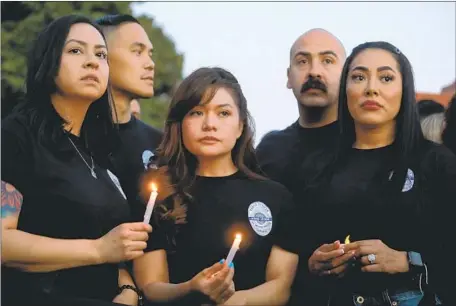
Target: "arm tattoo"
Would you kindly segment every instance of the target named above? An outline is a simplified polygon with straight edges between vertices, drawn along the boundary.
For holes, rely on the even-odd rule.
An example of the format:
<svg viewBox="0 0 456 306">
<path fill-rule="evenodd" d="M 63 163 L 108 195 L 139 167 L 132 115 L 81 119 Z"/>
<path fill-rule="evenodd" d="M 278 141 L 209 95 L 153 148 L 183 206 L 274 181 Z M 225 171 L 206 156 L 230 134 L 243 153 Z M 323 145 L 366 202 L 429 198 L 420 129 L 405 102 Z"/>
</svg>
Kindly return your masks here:
<svg viewBox="0 0 456 306">
<path fill-rule="evenodd" d="M 23 200 L 23 196 L 14 186 L 6 182 L 2 181 L 1 184 L 1 219 L 5 218 L 9 216 L 19 214 L 22 204 Z"/>
</svg>

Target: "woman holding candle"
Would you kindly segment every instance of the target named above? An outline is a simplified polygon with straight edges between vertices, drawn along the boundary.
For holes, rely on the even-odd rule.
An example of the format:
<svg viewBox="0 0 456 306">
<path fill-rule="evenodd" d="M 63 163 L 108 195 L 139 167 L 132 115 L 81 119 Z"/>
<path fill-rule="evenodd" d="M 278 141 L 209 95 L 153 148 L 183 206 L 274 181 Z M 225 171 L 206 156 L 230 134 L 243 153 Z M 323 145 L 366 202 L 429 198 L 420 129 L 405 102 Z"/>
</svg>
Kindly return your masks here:
<svg viewBox="0 0 456 306">
<path fill-rule="evenodd" d="M 296 305 L 404 305 L 409 306 L 442 304 L 454 306 L 454 289 L 455 261 L 450 257 L 456 253 L 455 244 L 456 232 L 453 212 L 456 195 L 456 156 L 444 147 L 424 139 L 416 110 L 414 83 L 411 65 L 403 53 L 391 44 L 384 42 L 370 42 L 357 46 L 348 58 L 342 72 L 339 97 L 339 122 L 341 130 L 338 149 L 332 162 L 313 179 L 308 181 L 308 187 L 301 200 L 312 200 L 303 214 L 306 218 L 304 232 L 318 227 L 318 231 L 303 236 L 308 253 L 300 258 L 308 265 L 311 276 L 302 286 L 313 286 L 314 297 L 293 298 Z M 322 261 L 318 259 L 324 247 L 332 257 Z M 340 241 L 348 235 L 351 243 L 340 245 Z M 304 167 L 300 173 L 316 173 Z M 315 216 L 324 216 L 324 225 L 321 218 Z"/>
<path fill-rule="evenodd" d="M 198 305 L 209 303 L 232 305 L 281 305 L 286 303 L 298 260 L 293 233 L 293 206 L 291 196 L 284 187 L 260 176 L 253 148 L 253 131 L 246 100 L 236 79 L 232 74 L 222 68 L 202 68 L 195 71 L 182 82 L 172 100 L 164 132 L 164 138 L 157 152 L 159 170 L 151 170 L 149 179 L 157 183 L 159 197 L 167 197 L 161 204 L 157 203 L 154 214 L 159 220 L 149 241 L 146 254 L 134 261 L 134 272 L 137 283 L 149 300 L 160 303 L 167 301 L 174 305 Z M 174 214 L 175 218 L 163 218 L 180 209 L 182 214 Z M 227 257 L 234 258 L 233 263 L 218 261 Z M 169 181 L 173 190 L 164 191 L 167 187 L 165 181 Z M 176 220 L 170 224 L 166 225 L 166 220 Z M 166 166 L 167 172 L 158 172 Z"/>
<path fill-rule="evenodd" d="M 27 94 L 25 102 L 2 121 L 1 137 L 2 141 L 2 254 L 2 305 L 112 305 L 116 303 L 137 305 L 138 297 L 131 277 L 125 269 L 119 269 L 119 263 L 142 255 L 151 227 L 141 222 L 123 223 L 130 218 L 129 207 L 114 175 L 107 170 L 109 162 L 107 156 L 115 141 L 108 81 L 109 72 L 105 39 L 101 31 L 90 19 L 79 16 L 64 16 L 49 24 L 39 36 L 30 54 L 27 75 Z"/>
</svg>

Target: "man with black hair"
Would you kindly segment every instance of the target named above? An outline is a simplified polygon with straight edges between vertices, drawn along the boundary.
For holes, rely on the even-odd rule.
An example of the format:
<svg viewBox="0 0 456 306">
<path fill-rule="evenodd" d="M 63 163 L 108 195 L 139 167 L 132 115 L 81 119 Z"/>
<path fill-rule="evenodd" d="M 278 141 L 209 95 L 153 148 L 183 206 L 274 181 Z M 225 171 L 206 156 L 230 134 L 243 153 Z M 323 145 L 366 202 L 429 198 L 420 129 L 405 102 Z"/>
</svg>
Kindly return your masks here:
<svg viewBox="0 0 456 306">
<path fill-rule="evenodd" d="M 417 102 L 418 110 L 421 119 L 430 115 L 440 113 L 444 113 L 445 109 L 443 105 L 433 100 L 421 100 Z"/>
<path fill-rule="evenodd" d="M 140 189 L 144 188 L 140 182 L 143 173 L 162 137 L 162 132 L 146 124 L 132 115 L 131 103 L 132 99 L 149 98 L 154 95 L 154 75 L 155 65 L 152 59 L 153 46 L 146 32 L 137 19 L 129 15 L 107 15 L 95 21 L 101 26 L 106 37 L 109 53 L 108 58 L 110 70 L 110 80 L 116 112 L 114 119 L 118 126 L 121 139 L 121 143 L 117 151 L 113 152 L 112 158 L 115 174 L 119 177 L 120 183 L 131 205 L 133 215 L 137 218 L 144 212 L 146 203 L 139 196 Z"/>
</svg>

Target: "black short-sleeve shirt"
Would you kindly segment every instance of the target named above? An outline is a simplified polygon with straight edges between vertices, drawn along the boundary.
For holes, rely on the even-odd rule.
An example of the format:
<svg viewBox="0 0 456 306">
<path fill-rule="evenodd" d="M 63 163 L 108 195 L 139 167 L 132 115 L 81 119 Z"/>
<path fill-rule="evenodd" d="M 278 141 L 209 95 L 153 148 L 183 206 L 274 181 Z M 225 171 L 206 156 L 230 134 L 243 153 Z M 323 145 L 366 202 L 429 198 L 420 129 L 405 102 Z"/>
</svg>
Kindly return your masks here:
<svg viewBox="0 0 456 306">
<path fill-rule="evenodd" d="M 277 246 L 295 254 L 297 247 L 292 226 L 294 218 L 292 196 L 283 186 L 275 182 L 267 180 L 253 180 L 238 172 L 226 177 L 198 177 L 192 189 L 193 202 L 188 206 L 187 223 L 180 228 L 176 237 L 175 246 L 166 242 L 171 240 L 163 238 L 164 233 L 160 233 L 160 227 L 156 227 L 148 242 L 148 250 L 164 249 L 167 251 L 170 280 L 171 283 L 181 283 L 189 280 L 199 272 L 226 257 L 231 247 L 236 233 L 241 233 L 243 237 L 239 250 L 234 258 L 235 272 L 234 281 L 236 285 L 236 290 L 251 289 L 265 282 L 265 276 L 266 266 L 272 246 Z M 209 300 L 200 294 L 193 293 L 176 304 L 183 305 L 198 305 Z"/>
<path fill-rule="evenodd" d="M 162 138 L 162 132 L 148 125 L 132 116 L 130 121 L 119 125 L 120 146 L 113 154 L 112 162 L 114 165 L 113 171 L 117 176 L 131 206 L 133 221 L 141 221 L 146 207 L 143 199 L 139 196 L 141 188 L 141 178 Z"/>
<path fill-rule="evenodd" d="M 31 122 L 29 115 L 14 113 L 2 121 L 1 136 L 2 181 L 12 184 L 23 196 L 23 202 L 18 222 L 18 230 L 47 237 L 65 239 L 94 239 L 99 238 L 118 225 L 128 220 L 131 216 L 128 203 L 114 182 L 116 176 L 95 164 L 95 171 L 98 179 L 92 177 L 90 170 L 70 142 L 70 137 L 88 164 L 91 165 L 90 153 L 85 148 L 84 141 L 73 135 L 67 133 L 51 145 L 38 136 L 40 132 Z M 68 296 L 91 298 L 110 301 L 116 296 L 118 285 L 118 264 L 103 264 L 98 265 L 74 268 L 46 273 L 29 273 L 2 266 L 2 300 L 24 298 L 35 301 L 44 290 Z"/>
<path fill-rule="evenodd" d="M 312 295 L 316 298 L 323 297 L 331 292 L 340 292 L 347 293 L 378 292 L 386 289 L 411 288 L 413 274 L 407 273 L 390 274 L 384 273 L 364 273 L 355 267 L 341 279 L 320 277 L 307 275 L 307 261 L 313 251 L 321 245 L 339 240 L 343 243 L 346 236 L 351 235 L 351 241 L 370 240 L 380 240 L 393 250 L 419 252 L 429 271 L 429 281 L 441 299 L 452 295 L 451 291 L 452 283 L 450 279 L 456 272 L 454 262 L 446 260 L 446 254 L 451 254 L 455 252 L 456 229 L 454 219 L 454 212 L 456 201 L 456 157 L 445 147 L 426 141 L 410 158 L 410 162 L 401 174 L 395 173 L 394 162 L 397 153 L 392 145 L 381 148 L 365 150 L 351 149 L 346 159 L 334 166 L 328 182 L 308 189 L 303 198 L 308 204 L 305 208 L 301 206 L 299 214 L 303 217 L 302 228 L 303 248 L 300 259 L 300 267 L 298 271 L 293 299 L 297 299 L 303 293 L 302 300 L 296 305 L 304 305 Z M 397 178 L 398 188 L 392 187 Z"/>
<path fill-rule="evenodd" d="M 261 168 L 269 178 L 282 184 L 290 190 L 293 195 L 305 186 L 300 171 L 302 163 L 317 164 L 323 164 L 327 162 L 328 153 L 330 154 L 334 151 L 339 131 L 337 121 L 322 127 L 316 128 L 305 128 L 301 126 L 298 121 L 296 121 L 285 129 L 278 131 L 272 131 L 265 135 L 257 147 L 256 152 Z M 303 203 L 295 203 L 300 206 Z"/>
</svg>

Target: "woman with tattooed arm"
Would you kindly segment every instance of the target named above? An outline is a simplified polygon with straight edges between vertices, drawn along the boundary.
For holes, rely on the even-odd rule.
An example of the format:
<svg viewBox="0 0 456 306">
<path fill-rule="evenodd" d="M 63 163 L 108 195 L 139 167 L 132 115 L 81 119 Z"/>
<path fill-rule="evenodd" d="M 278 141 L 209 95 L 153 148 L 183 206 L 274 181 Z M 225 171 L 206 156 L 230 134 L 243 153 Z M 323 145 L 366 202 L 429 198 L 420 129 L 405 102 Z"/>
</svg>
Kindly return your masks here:
<svg viewBox="0 0 456 306">
<path fill-rule="evenodd" d="M 1 254 L 2 272 L 2 305 L 113 305 L 117 303 L 136 305 L 138 298 L 132 279 L 126 270 L 119 268 L 119 262 L 135 258 L 143 254 L 151 227 L 142 223 L 125 223 L 129 218 L 129 207 L 121 189 L 117 187 L 116 178 L 108 169 L 109 164 L 108 157 L 116 136 L 112 123 L 111 99 L 108 84 L 109 71 L 105 39 L 100 29 L 86 17 L 64 16 L 51 23 L 38 37 L 29 58 L 26 84 L 27 90 L 26 101 L 2 122 L 1 134 L 2 142 L 2 184 L 2 250 Z"/>
</svg>

